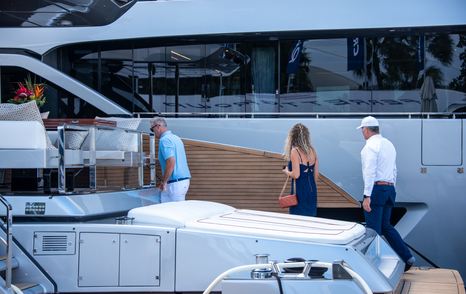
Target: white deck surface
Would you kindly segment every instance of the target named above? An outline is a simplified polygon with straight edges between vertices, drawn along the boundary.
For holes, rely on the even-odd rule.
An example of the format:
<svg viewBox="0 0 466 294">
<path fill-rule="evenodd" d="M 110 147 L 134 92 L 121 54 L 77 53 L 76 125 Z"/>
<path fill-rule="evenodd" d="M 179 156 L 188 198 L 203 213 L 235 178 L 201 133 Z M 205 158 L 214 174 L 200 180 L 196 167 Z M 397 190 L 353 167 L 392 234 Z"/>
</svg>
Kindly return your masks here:
<svg viewBox="0 0 466 294">
<path fill-rule="evenodd" d="M 138 224 L 151 224 L 212 232 L 260 237 L 332 244 L 347 244 L 365 234 L 365 228 L 361 225 L 355 223 L 321 218 L 299 216 L 277 213 L 248 210 L 236 210 L 232 207 L 218 203 L 201 201 L 186 201 L 182 202 L 173 202 L 132 209 L 127 216 L 135 218 L 134 222 Z"/>
</svg>

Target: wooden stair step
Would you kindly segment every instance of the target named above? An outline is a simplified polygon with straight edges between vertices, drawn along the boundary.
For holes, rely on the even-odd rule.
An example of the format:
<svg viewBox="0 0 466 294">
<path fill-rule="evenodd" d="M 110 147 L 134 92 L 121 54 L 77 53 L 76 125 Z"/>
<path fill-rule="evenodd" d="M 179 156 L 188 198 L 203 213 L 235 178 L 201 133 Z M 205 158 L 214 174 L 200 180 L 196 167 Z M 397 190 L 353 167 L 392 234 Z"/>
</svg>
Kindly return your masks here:
<svg viewBox="0 0 466 294">
<path fill-rule="evenodd" d="M 413 268 L 405 273 L 400 284 L 400 286 L 395 293 L 404 294 L 465 294 L 465 288 L 464 283 L 458 271 L 449 269 L 427 268 Z"/>
<path fill-rule="evenodd" d="M 222 203 L 243 209 L 253 209 L 276 212 L 288 212 L 288 210 L 279 208 L 277 199 L 285 179 L 282 168 L 286 164 L 281 154 L 235 146 L 214 143 L 183 139 L 185 146 L 188 162 L 192 175 L 190 187 L 186 199 L 206 200 Z M 321 174 L 317 182 L 318 196 L 318 207 L 329 208 L 359 208 L 361 204 L 328 178 Z M 128 173 L 124 177 L 113 170 L 115 177 L 106 183 L 117 186 L 117 182 L 129 181 Z M 157 175 L 161 175 L 160 165 L 157 164 Z M 155 140 L 156 150 L 158 150 L 158 140 Z M 285 190 L 290 192 L 290 182 Z M 132 177 L 131 180 L 137 181 L 137 177 Z M 144 143 L 148 145 L 149 141 Z"/>
</svg>

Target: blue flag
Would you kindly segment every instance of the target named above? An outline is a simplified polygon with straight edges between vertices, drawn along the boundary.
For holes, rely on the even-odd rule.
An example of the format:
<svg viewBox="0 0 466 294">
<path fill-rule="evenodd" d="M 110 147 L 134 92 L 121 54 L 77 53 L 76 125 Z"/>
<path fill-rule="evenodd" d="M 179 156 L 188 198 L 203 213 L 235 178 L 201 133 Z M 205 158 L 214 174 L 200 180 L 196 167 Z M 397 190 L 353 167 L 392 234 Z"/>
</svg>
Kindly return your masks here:
<svg viewBox="0 0 466 294">
<path fill-rule="evenodd" d="M 347 69 L 348 71 L 352 70 L 356 70 L 363 69 L 364 67 L 364 38 L 362 37 L 355 37 L 353 38 L 348 38 L 347 41 Z"/>
<path fill-rule="evenodd" d="M 300 63 L 300 57 L 303 47 L 303 42 L 300 40 L 298 40 L 293 47 L 292 51 L 290 53 L 289 60 L 287 66 L 287 75 L 291 74 L 296 73 L 299 67 Z"/>
</svg>

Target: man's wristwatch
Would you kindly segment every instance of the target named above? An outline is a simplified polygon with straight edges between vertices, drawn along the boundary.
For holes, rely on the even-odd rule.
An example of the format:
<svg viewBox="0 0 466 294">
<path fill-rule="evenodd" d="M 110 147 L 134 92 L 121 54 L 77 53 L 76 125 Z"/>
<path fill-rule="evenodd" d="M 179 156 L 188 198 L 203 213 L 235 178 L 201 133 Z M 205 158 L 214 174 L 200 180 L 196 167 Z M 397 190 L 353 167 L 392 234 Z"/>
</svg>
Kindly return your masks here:
<svg viewBox="0 0 466 294">
<path fill-rule="evenodd" d="M 370 198 L 370 196 L 364 195 L 363 196 L 364 199 L 369 198 Z"/>
</svg>

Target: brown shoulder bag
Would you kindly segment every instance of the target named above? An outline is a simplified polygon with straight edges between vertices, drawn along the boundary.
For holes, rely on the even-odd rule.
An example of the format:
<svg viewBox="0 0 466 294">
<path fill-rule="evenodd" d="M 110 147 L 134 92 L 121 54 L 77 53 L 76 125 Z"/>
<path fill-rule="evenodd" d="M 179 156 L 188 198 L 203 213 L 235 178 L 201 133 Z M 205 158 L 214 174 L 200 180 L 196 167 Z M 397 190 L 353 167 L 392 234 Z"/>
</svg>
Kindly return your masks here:
<svg viewBox="0 0 466 294">
<path fill-rule="evenodd" d="M 291 189 L 291 194 L 287 195 L 283 195 L 284 191 L 286 188 L 288 181 L 290 177 L 288 176 L 284 184 L 279 197 L 279 204 L 281 208 L 288 208 L 294 206 L 296 206 L 298 203 L 297 197 L 295 193 L 294 194 L 295 188 L 295 183 L 294 179 L 292 180 Z"/>
</svg>

